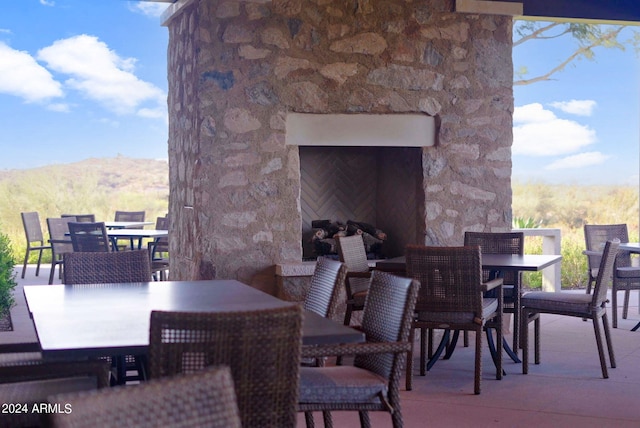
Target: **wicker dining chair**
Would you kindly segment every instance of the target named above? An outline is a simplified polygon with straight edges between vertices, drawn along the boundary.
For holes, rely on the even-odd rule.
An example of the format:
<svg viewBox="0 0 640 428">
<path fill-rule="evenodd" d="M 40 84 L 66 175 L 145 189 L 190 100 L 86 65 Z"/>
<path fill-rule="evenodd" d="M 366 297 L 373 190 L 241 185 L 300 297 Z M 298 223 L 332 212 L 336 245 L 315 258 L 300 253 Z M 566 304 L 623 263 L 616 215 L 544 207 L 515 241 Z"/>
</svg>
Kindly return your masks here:
<svg viewBox="0 0 640 428">
<path fill-rule="evenodd" d="M 148 253 L 144 250 L 135 250 L 120 252 L 71 252 L 64 255 L 63 283 L 68 285 L 85 284 L 139 283 L 146 283 L 151 281 L 151 271 Z M 129 381 L 138 381 L 147 379 L 147 365 L 145 356 L 140 355 L 136 356 L 116 356 L 114 359 L 117 371 L 116 376 L 118 383 L 123 384 Z M 136 375 L 128 375 L 126 371 L 135 371 Z"/>
<path fill-rule="evenodd" d="M 524 236 L 523 232 L 466 232 L 464 238 L 464 246 L 480 246 L 482 254 L 499 254 L 524 255 Z M 520 307 L 520 301 L 522 294 L 522 271 L 516 271 L 495 272 L 487 269 L 483 269 L 483 283 L 498 276 L 503 277 L 503 293 L 504 297 L 503 312 L 513 314 L 512 347 L 513 352 L 517 355 L 519 349 Z"/>
<path fill-rule="evenodd" d="M 159 237 L 148 243 L 148 248 L 151 259 L 151 266 L 154 279 L 162 280 L 166 280 L 168 276 L 169 260 L 169 246 L 168 237 Z M 169 230 L 169 215 L 161 217 L 157 217 L 155 229 L 158 230 Z"/>
<path fill-rule="evenodd" d="M 341 262 L 345 264 L 347 268 L 347 274 L 345 283 L 346 293 L 346 308 L 344 320 L 345 325 L 350 325 L 353 312 L 363 310 L 368 288 L 371 271 L 368 262 L 362 235 L 351 235 L 353 236 L 339 237 L 336 240 L 339 257 Z"/>
<path fill-rule="evenodd" d="M 75 252 L 111 252 L 111 247 L 110 240 L 107 234 L 105 224 L 104 222 L 71 222 L 68 224 L 71 243 Z"/>
<path fill-rule="evenodd" d="M 161 427 L 165 428 L 192 427 L 225 428 L 241 428 L 240 418 L 230 369 L 225 366 L 214 366 L 193 374 L 169 377 L 131 386 L 110 388 L 88 393 L 64 394 L 48 398 L 51 403 L 60 405 L 64 409 L 66 405 L 73 410 L 68 413 L 55 413 L 52 418 L 52 427 L 65 428 L 96 427 L 107 428 L 136 427 Z"/>
<path fill-rule="evenodd" d="M 73 221 L 73 218 L 46 218 L 52 249 L 52 261 L 48 284 L 53 284 L 54 277 L 56 266 L 59 266 L 59 277 L 62 278 L 63 266 L 63 255 L 70 252 L 73 252 L 73 248 L 69 235 L 68 237 L 69 229 L 68 224 Z"/>
<path fill-rule="evenodd" d="M 195 312 L 174 312 L 152 311 L 150 321 L 150 333 L 148 354 L 151 380 L 182 373 L 196 372 L 209 365 L 229 365 L 231 369 L 243 428 L 262 427 L 284 428 L 295 426 L 299 379 L 302 318 L 302 306 L 293 304 L 282 308 L 244 311 L 199 313 Z"/>
<path fill-rule="evenodd" d="M 496 369 L 496 379 L 502 379 L 502 308 L 503 304 L 502 287 L 503 278 L 497 278 L 487 282 L 483 281 L 480 247 L 476 246 L 452 247 L 429 247 L 409 244 L 406 248 L 406 267 L 408 277 L 418 280 L 421 286 L 415 311 L 416 315 L 411 328 L 411 344 L 413 345 L 414 329 L 421 329 L 420 375 L 424 377 L 427 367 L 431 367 L 441 354 L 448 341 L 450 331 L 458 330 L 475 332 L 475 355 L 474 394 L 481 394 L 483 331 L 486 327 L 497 331 L 496 352 L 493 356 Z M 427 364 L 425 346 L 427 329 L 444 329 L 445 333 L 438 349 Z M 407 389 L 411 389 L 411 381 L 413 374 L 413 348 L 409 354 L 406 370 Z M 483 291 L 493 289 L 497 291 L 497 297 L 483 297 Z"/>
<path fill-rule="evenodd" d="M 629 242 L 627 224 L 610 224 L 608 225 L 584 225 L 584 232 L 586 248 L 585 253 L 587 256 L 589 270 L 588 274 L 587 295 L 591 292 L 592 284 L 594 284 L 599 272 L 599 268 L 602 256 L 602 251 L 607 241 L 618 239 L 621 242 Z M 630 253 L 625 251 L 619 251 L 617 255 L 613 274 L 611 300 L 612 304 L 612 322 L 613 328 L 617 328 L 618 321 L 617 306 L 617 297 L 618 291 L 625 291 L 622 319 L 627 319 L 630 295 L 630 290 L 640 290 L 640 268 L 632 266 Z"/>
<path fill-rule="evenodd" d="M 131 222 L 144 222 L 146 213 L 143 211 L 123 211 L 117 210 L 115 212 L 114 221 Z M 130 248 L 135 248 L 134 243 L 134 238 L 130 238 L 129 241 Z M 143 226 L 134 226 L 136 227 L 131 227 L 131 229 L 143 229 Z M 116 239 L 114 244 L 120 246 L 117 242 L 118 240 Z"/>
<path fill-rule="evenodd" d="M 95 214 L 62 214 L 61 217 L 64 218 L 70 217 L 76 219 L 72 221 L 79 222 L 88 222 L 92 223 L 96 221 Z"/>
<path fill-rule="evenodd" d="M 343 263 L 324 257 L 319 257 L 316 262 L 314 273 L 311 278 L 309 290 L 305 298 L 303 307 L 324 317 L 332 319 L 336 317 L 341 295 L 344 285 L 347 269 Z"/>
<path fill-rule="evenodd" d="M 64 361 L 46 362 L 41 359 L 26 358 L 9 361 L 0 361 L 0 403 L 18 405 L 9 412 L 5 411 L 0 412 L 0 427 L 32 427 L 49 426 L 43 414 L 32 411 L 34 406 L 47 405 L 49 396 L 54 394 L 87 391 L 108 387 L 110 374 L 109 365 L 106 361 L 91 360 L 87 361 Z M 15 410 L 23 410 L 26 405 L 27 412 L 21 412 Z"/>
<path fill-rule="evenodd" d="M 613 275 L 619 242 L 607 241 L 604 247 L 592 295 L 580 293 L 562 292 L 548 292 L 540 291 L 525 293 L 522 298 L 522 345 L 523 350 L 522 369 L 523 374 L 528 374 L 529 352 L 529 331 L 528 326 L 529 322 L 534 322 L 534 340 L 535 364 L 540 364 L 540 314 L 545 313 L 592 319 L 603 378 L 608 378 L 608 374 L 601 334 L 600 318 L 602 321 L 611 367 L 615 368 L 616 364 L 606 310 L 607 296 L 607 285 Z"/>
<path fill-rule="evenodd" d="M 366 342 L 358 343 L 307 347 L 303 348 L 303 357 L 344 356 L 355 355 L 352 365 L 342 365 L 322 367 L 302 367 L 300 373 L 300 393 L 298 410 L 305 412 L 306 427 L 313 427 L 313 411 L 322 411 L 325 419 L 325 426 L 331 426 L 330 411 L 359 411 L 362 428 L 370 427 L 368 411 L 385 411 L 390 412 L 394 428 L 401 427 L 403 423 L 400 405 L 399 385 L 407 353 L 411 346 L 409 342 L 410 329 L 418 292 L 420 285 L 417 281 L 392 275 L 381 271 L 375 271 L 372 275 L 363 313 L 361 329 L 366 334 Z"/>
<path fill-rule="evenodd" d="M 38 251 L 38 256 L 35 276 L 39 275 L 42 256 L 44 250 L 51 250 L 51 245 L 45 243 L 39 216 L 38 212 L 22 212 L 21 216 L 26 238 L 26 251 L 21 276 L 21 278 L 25 278 L 26 269 L 31 251 Z"/>
</svg>

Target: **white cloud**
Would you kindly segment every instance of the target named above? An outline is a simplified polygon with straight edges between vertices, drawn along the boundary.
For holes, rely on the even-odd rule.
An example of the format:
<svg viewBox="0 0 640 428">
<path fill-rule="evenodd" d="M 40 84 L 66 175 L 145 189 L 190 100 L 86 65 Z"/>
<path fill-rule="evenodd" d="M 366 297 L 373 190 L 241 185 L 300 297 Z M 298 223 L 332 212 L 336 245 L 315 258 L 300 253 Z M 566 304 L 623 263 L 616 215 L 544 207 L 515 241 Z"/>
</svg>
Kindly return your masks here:
<svg viewBox="0 0 640 428">
<path fill-rule="evenodd" d="M 0 28 L 0 34 L 12 34 L 12 31 L 9 29 Z"/>
<path fill-rule="evenodd" d="M 55 4 L 56 3 L 52 0 L 40 0 L 40 4 L 47 6 L 54 6 Z"/>
<path fill-rule="evenodd" d="M 0 41 L 0 93 L 6 93 L 22 98 L 28 102 L 46 102 L 52 98 L 64 96 L 61 84 L 55 80 L 49 71 L 37 63 L 35 59 L 27 52 L 15 50 L 4 43 Z"/>
<path fill-rule="evenodd" d="M 65 113 L 70 111 L 71 110 L 69 105 L 65 103 L 52 103 L 47 106 L 47 110 L 48 109 L 52 111 L 61 112 Z"/>
<path fill-rule="evenodd" d="M 591 116 L 595 107 L 596 107 L 596 102 L 592 100 L 572 100 L 570 101 L 554 102 L 549 105 L 560 110 L 566 113 L 582 116 Z"/>
<path fill-rule="evenodd" d="M 555 161 L 547 166 L 545 169 L 549 170 L 572 169 L 576 169 L 596 165 L 601 164 L 611 157 L 611 156 L 603 154 L 599 152 L 586 152 L 575 155 L 569 156 L 559 160 Z"/>
<path fill-rule="evenodd" d="M 152 84 L 139 79 L 133 72 L 136 60 L 132 58 L 122 58 L 96 37 L 87 35 L 81 35 L 56 41 L 52 45 L 42 49 L 38 53 L 37 58 L 45 62 L 50 69 L 71 76 L 64 84 L 82 93 L 87 98 L 98 102 L 110 110 L 118 114 L 131 114 L 136 113 L 142 109 L 166 109 L 166 94 L 159 88 Z"/>
<path fill-rule="evenodd" d="M 544 109 L 538 102 L 515 108 L 513 118 L 514 122 L 513 133 L 514 139 L 512 153 L 518 155 L 541 156 L 554 156 L 574 153 L 596 142 L 596 132 L 589 127 L 570 120 L 558 118 L 553 112 Z"/>
<path fill-rule="evenodd" d="M 170 4 L 166 3 L 148 2 L 142 1 L 132 2 L 130 1 L 128 5 L 130 10 L 137 13 L 152 17 L 160 17 Z"/>
</svg>

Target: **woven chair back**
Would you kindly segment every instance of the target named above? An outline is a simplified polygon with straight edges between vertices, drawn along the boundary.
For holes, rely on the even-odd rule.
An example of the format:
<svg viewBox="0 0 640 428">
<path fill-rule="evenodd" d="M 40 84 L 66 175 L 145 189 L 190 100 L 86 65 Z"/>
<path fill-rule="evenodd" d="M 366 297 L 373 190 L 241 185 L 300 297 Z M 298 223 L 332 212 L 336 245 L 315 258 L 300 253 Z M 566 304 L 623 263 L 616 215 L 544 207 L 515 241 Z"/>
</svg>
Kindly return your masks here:
<svg viewBox="0 0 640 428">
<path fill-rule="evenodd" d="M 107 252 L 111 251 L 110 241 L 107 234 L 104 222 L 96 222 L 92 223 L 88 222 L 69 222 L 69 232 L 71 239 L 73 250 L 77 252 Z"/>
<path fill-rule="evenodd" d="M 608 285 L 612 278 L 617 255 L 620 242 L 618 239 L 613 241 L 607 241 L 605 244 L 603 253 L 599 267 L 594 289 L 592 305 L 596 306 L 602 306 L 607 300 L 607 293 Z"/>
<path fill-rule="evenodd" d="M 419 282 L 408 278 L 395 276 L 381 271 L 373 271 L 370 285 L 365 304 L 361 328 L 365 333 L 367 342 L 408 342 L 418 293 L 420 286 Z M 381 376 L 390 379 L 390 383 L 397 385 L 403 367 L 406 354 L 376 353 L 357 355 L 354 360 L 354 365 L 376 373 Z"/>
<path fill-rule="evenodd" d="M 584 225 L 584 231 L 586 250 L 596 252 L 602 252 L 607 241 L 619 240 L 621 242 L 629 242 L 628 233 L 628 229 L 626 224 L 610 224 L 608 225 Z M 616 262 L 616 267 L 630 267 L 631 263 L 630 252 L 622 251 L 617 253 Z M 588 255 L 589 269 L 593 269 L 598 268 L 601 263 L 601 256 Z"/>
<path fill-rule="evenodd" d="M 76 219 L 72 221 L 79 222 L 90 222 L 92 223 L 96 221 L 95 219 L 95 215 L 93 214 L 62 214 L 61 217 L 64 218 L 71 217 Z"/>
<path fill-rule="evenodd" d="M 482 254 L 499 254 L 524 255 L 524 234 L 521 232 L 500 232 L 496 233 L 490 232 L 466 232 L 464 239 L 464 246 L 480 246 Z M 522 276 L 521 272 L 505 271 L 500 273 L 505 285 L 520 285 Z M 494 276 L 491 270 L 483 269 L 483 281 L 486 282 Z"/>
<path fill-rule="evenodd" d="M 431 247 L 415 245 L 409 245 L 406 249 L 406 259 L 407 275 L 419 281 L 421 285 L 417 304 L 416 311 L 437 312 L 452 312 L 473 313 L 482 319 L 482 295 L 479 290 L 482 279 L 481 254 L 479 246 L 457 247 Z"/>
<path fill-rule="evenodd" d="M 43 234 L 38 212 L 22 212 L 21 215 L 25 233 L 26 238 L 28 243 L 37 242 L 43 242 L 44 240 Z"/>
<path fill-rule="evenodd" d="M 195 375 L 187 375 L 147 382 L 135 386 L 108 388 L 90 393 L 70 394 L 62 394 L 49 398 L 51 404 L 60 404 L 61 408 L 70 407 L 73 411 L 67 413 L 59 412 L 53 416 L 53 427 L 84 427 L 118 428 L 123 427 L 161 427 L 165 428 L 180 427 L 238 428 L 241 426 L 231 374 L 228 367 L 213 367 Z"/>
<path fill-rule="evenodd" d="M 243 427 L 271 427 L 278 428 L 295 427 L 296 420 L 301 344 L 302 308 L 299 304 L 281 308 L 247 311 L 197 313 L 193 312 L 169 312 L 153 311 L 150 320 L 149 358 L 150 378 L 155 379 L 180 373 L 194 373 L 209 365 L 227 365 L 231 367 Z"/>
<path fill-rule="evenodd" d="M 53 241 L 59 241 L 57 242 L 52 242 L 52 251 L 54 260 L 61 258 L 64 253 L 72 252 L 73 248 L 69 236 L 69 223 L 73 222 L 73 218 L 70 217 L 66 218 L 47 218 L 47 222 L 50 238 Z"/>
<path fill-rule="evenodd" d="M 64 254 L 63 284 L 100 284 L 146 282 L 151 281 L 151 269 L 149 256 L 147 250 L 133 250 L 135 251 L 111 252 L 75 252 Z"/>
<path fill-rule="evenodd" d="M 334 318 L 336 314 L 341 292 L 344 288 L 344 283 L 346 275 L 346 267 L 343 263 L 323 257 L 319 257 L 316 263 L 315 270 L 310 282 L 310 286 L 304 302 L 304 308 L 327 318 Z"/>
<path fill-rule="evenodd" d="M 114 219 L 115 221 L 132 222 L 141 222 L 145 220 L 145 211 L 116 211 Z M 135 229 L 142 229 L 144 226 L 136 226 Z"/>
</svg>

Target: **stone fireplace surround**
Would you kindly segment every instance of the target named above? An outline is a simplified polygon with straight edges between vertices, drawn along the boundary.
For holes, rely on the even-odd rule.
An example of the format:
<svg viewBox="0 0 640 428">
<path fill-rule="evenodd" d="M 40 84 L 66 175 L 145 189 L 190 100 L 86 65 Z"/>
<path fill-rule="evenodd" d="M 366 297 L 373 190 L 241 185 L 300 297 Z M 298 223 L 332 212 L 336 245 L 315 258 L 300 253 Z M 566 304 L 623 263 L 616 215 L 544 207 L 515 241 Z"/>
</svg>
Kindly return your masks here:
<svg viewBox="0 0 640 428">
<path fill-rule="evenodd" d="M 466 230 L 496 231 L 509 229 L 511 218 L 512 67 L 511 60 L 511 17 L 455 13 L 452 0 L 251 0 L 247 1 L 180 0 L 166 21 L 170 36 L 168 55 L 170 192 L 172 279 L 235 278 L 276 295 L 276 265 L 299 263 L 303 254 L 300 236 L 303 223 L 301 164 L 308 148 L 287 144 L 287 116 L 292 113 L 323 114 L 423 115 L 436 119 L 434 146 L 370 149 L 379 164 L 386 164 L 385 178 L 376 177 L 376 183 L 396 183 L 388 178 L 408 173 L 417 190 L 413 218 L 402 220 L 416 223 L 416 241 L 437 245 L 460 245 Z M 377 193 L 392 194 L 410 186 L 394 186 Z"/>
</svg>

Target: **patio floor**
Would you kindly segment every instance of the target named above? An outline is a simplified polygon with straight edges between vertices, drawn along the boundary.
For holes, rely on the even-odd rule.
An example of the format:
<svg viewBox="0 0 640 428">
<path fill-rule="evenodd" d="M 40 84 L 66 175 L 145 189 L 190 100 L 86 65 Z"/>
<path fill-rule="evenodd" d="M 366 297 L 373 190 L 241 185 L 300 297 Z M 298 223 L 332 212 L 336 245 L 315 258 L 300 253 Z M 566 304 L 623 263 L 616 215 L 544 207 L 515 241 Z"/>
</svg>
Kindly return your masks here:
<svg viewBox="0 0 640 428">
<path fill-rule="evenodd" d="M 482 394 L 473 395 L 473 347 L 465 348 L 460 343 L 451 360 L 437 362 L 425 378 L 417 375 L 419 354 L 415 354 L 413 391 L 405 391 L 402 382 L 401 401 L 405 427 L 544 427 L 573 426 L 601 428 L 605 426 L 628 427 L 640 427 L 640 406 L 635 393 L 640 391 L 640 331 L 634 332 L 629 331 L 640 320 L 637 292 L 633 292 L 628 320 L 622 320 L 620 307 L 618 329 L 611 329 L 618 368 L 609 370 L 609 379 L 602 379 L 592 324 L 576 318 L 542 315 L 541 352 L 541 365 L 530 364 L 528 375 L 521 375 L 521 365 L 512 362 L 507 356 L 503 361 L 507 374 L 501 381 L 495 380 L 495 370 L 485 343 L 483 351 L 483 371 Z M 357 412 L 333 412 L 334 427 L 350 428 L 359 425 Z M 38 278 L 34 277 L 34 268 L 30 267 L 25 280 L 18 278 L 20 285 L 33 284 L 46 284 L 50 266 L 44 265 Z M 372 412 L 371 417 L 373 427 L 391 427 L 391 422 L 388 413 Z M 316 414 L 316 425 L 322 426 L 320 414 Z M 300 414 L 298 426 L 304 426 L 304 418 Z M 530 354 L 533 360 L 533 348 Z"/>
</svg>

